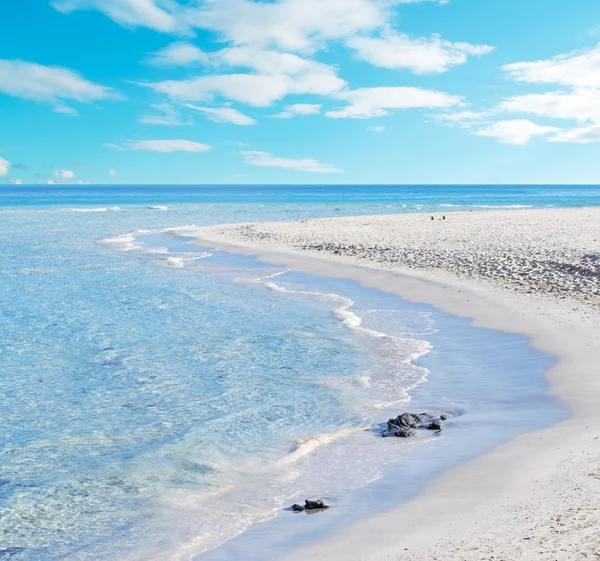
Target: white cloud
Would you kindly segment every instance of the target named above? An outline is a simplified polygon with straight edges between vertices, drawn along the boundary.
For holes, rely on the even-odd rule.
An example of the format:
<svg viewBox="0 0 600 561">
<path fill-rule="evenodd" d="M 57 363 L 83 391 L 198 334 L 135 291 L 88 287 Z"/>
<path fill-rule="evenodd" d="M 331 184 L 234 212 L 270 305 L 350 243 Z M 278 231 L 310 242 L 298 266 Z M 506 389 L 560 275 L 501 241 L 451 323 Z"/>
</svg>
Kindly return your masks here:
<svg viewBox="0 0 600 561">
<path fill-rule="evenodd" d="M 78 116 L 79 114 L 76 109 L 61 104 L 57 104 L 53 109 L 54 112 L 64 114 L 71 116 Z"/>
<path fill-rule="evenodd" d="M 386 127 L 382 126 L 370 126 L 368 130 L 372 132 L 379 133 L 384 131 Z"/>
<path fill-rule="evenodd" d="M 178 126 L 191 125 L 191 121 L 183 121 L 179 112 L 169 103 L 152 104 L 151 107 L 160 113 L 158 114 L 144 115 L 140 118 L 140 122 L 144 124 L 167 126 Z"/>
<path fill-rule="evenodd" d="M 283 74 L 238 74 L 203 76 L 181 81 L 165 81 L 156 83 L 142 84 L 176 99 L 183 101 L 204 101 L 212 99 L 216 94 L 225 98 L 253 106 L 266 107 L 290 94 L 311 94 L 328 95 L 336 92 L 345 86 L 345 82 L 337 77 L 331 70 L 326 72 L 308 73 L 297 76 L 291 76 Z"/>
<path fill-rule="evenodd" d="M 600 45 L 590 49 L 582 50 L 558 56 L 551 59 L 531 62 L 520 62 L 501 66 L 516 81 L 538 84 L 558 84 L 576 87 L 585 87 L 600 88 Z"/>
<path fill-rule="evenodd" d="M 293 54 L 247 46 L 227 48 L 217 52 L 213 56 L 213 62 L 232 67 L 241 67 L 250 68 L 262 74 L 277 75 L 281 74 L 293 76 L 310 75 L 323 75 L 336 76 L 336 72 L 333 67 L 320 62 Z"/>
<path fill-rule="evenodd" d="M 195 27 L 213 30 L 219 33 L 223 39 L 238 45 L 274 46 L 283 50 L 302 52 L 312 52 L 325 41 L 351 36 L 359 32 L 370 31 L 384 24 L 386 20 L 385 2 L 365 0 L 281 0 L 274 2 L 258 2 L 247 0 L 208 0 L 202 8 L 188 11 L 186 15 L 188 22 Z"/>
<path fill-rule="evenodd" d="M 242 151 L 245 163 L 255 166 L 280 168 L 292 170 L 319 173 L 339 173 L 344 171 L 333 166 L 319 162 L 313 158 L 297 159 L 292 159 L 276 157 L 269 153 L 260 151 Z"/>
<path fill-rule="evenodd" d="M 469 128 L 473 126 L 484 124 L 492 112 L 488 111 L 483 111 L 479 112 L 467 110 L 459 111 L 451 113 L 444 113 L 433 115 L 433 118 L 439 122 L 446 124 L 465 128 Z"/>
<path fill-rule="evenodd" d="M 118 176 L 118 172 L 113 169 L 111 169 L 110 168 L 109 173 L 112 177 L 114 177 Z"/>
<path fill-rule="evenodd" d="M 462 104 L 462 98 L 438 91 L 428 90 L 412 87 L 376 87 L 372 88 L 363 88 L 340 93 L 335 96 L 348 102 L 348 106 L 332 111 L 325 112 L 325 116 L 331 118 L 367 118 L 383 116 L 388 114 L 389 110 L 400 109 L 429 108 L 437 108 L 441 109 L 448 108 Z"/>
<path fill-rule="evenodd" d="M 156 2 L 152 0 L 55 0 L 52 4 L 55 9 L 66 14 L 76 10 L 96 10 L 103 13 L 120 25 L 134 27 L 145 27 L 162 32 L 174 32 L 178 26 L 177 19 L 173 13 L 156 5 L 159 4 L 166 4 L 174 10 L 177 6 L 176 2 L 171 1 L 165 2 Z"/>
<path fill-rule="evenodd" d="M 570 119 L 582 122 L 587 121 L 600 122 L 600 95 L 597 90 L 589 88 L 578 88 L 570 92 L 551 92 L 540 94 L 530 94 L 509 98 L 498 105 L 497 110 L 514 113 L 525 113 L 557 119 Z"/>
<path fill-rule="evenodd" d="M 525 119 L 515 120 L 499 121 L 488 127 L 477 130 L 472 134 L 494 138 L 498 140 L 502 143 L 520 145 L 526 145 L 534 136 L 543 136 L 560 131 L 559 128 L 547 126 L 542 126 Z"/>
<path fill-rule="evenodd" d="M 466 64 L 468 56 L 480 56 L 492 52 L 495 48 L 485 45 L 474 45 L 462 42 L 453 43 L 441 39 L 437 34 L 430 38 L 420 38 L 414 39 L 404 34 L 389 33 L 381 37 L 368 37 L 358 36 L 350 38 L 347 42 L 347 46 L 357 51 L 358 57 L 376 66 L 393 69 L 404 68 L 409 69 L 418 74 L 435 73 L 441 73 L 446 71 L 452 66 Z"/>
<path fill-rule="evenodd" d="M 130 150 L 138 151 L 139 150 L 168 153 L 181 151 L 186 152 L 205 152 L 213 149 L 209 145 L 187 140 L 175 139 L 173 140 L 155 140 L 129 141 L 123 146 L 112 144 L 105 144 L 104 146 L 121 151 Z"/>
<path fill-rule="evenodd" d="M 161 82 L 141 84 L 181 101 L 207 101 L 218 95 L 228 99 L 255 106 L 268 106 L 290 94 L 305 94 L 328 95 L 339 91 L 346 87 L 346 82 L 337 76 L 337 72 L 334 67 L 289 53 L 283 53 L 271 50 L 263 50 L 253 47 L 234 47 L 221 50 L 211 56 L 212 64 L 222 66 L 250 68 L 257 73 L 241 73 L 210 75 L 204 75 L 184 80 L 169 80 Z"/>
<path fill-rule="evenodd" d="M 319 114 L 322 106 L 319 104 L 293 104 L 285 107 L 285 109 L 281 113 L 271 116 L 277 118 L 281 118 L 285 119 L 292 118 L 296 116 L 305 115 L 310 115 Z"/>
<path fill-rule="evenodd" d="M 40 173 L 36 173 L 33 175 L 35 175 L 39 178 L 38 183 L 41 184 L 56 184 L 54 183 L 56 182 L 46 175 L 38 174 Z"/>
<path fill-rule="evenodd" d="M 256 121 L 252 118 L 235 109 L 227 107 L 213 108 L 205 107 L 201 107 L 191 104 L 183 104 L 184 106 L 197 111 L 202 112 L 207 115 L 207 117 L 216 122 L 229 123 L 244 126 L 256 124 Z"/>
<path fill-rule="evenodd" d="M 52 5 L 64 14 L 77 10 L 98 10 L 123 27 L 146 27 L 162 32 L 190 32 L 190 28 L 204 29 L 216 32 L 222 40 L 239 45 L 274 46 L 282 50 L 312 52 L 327 41 L 372 31 L 386 24 L 392 15 L 391 9 L 393 5 L 414 3 L 427 0 L 277 0 L 271 2 L 248 0 L 207 0 L 199 6 L 200 2 L 186 2 L 180 3 L 176 0 L 53 0 Z M 434 0 L 443 5 L 449 0 Z"/>
<path fill-rule="evenodd" d="M 547 60 L 509 64 L 502 67 L 515 81 L 533 84 L 558 84 L 566 86 L 563 90 L 519 95 L 507 98 L 491 109 L 483 112 L 462 111 L 434 116 L 439 121 L 473 129 L 473 134 L 496 138 L 501 142 L 520 145 L 527 144 L 534 136 L 545 136 L 551 142 L 567 142 L 583 144 L 600 141 L 600 45 L 593 48 L 557 56 Z M 543 126 L 526 119 L 503 120 L 493 123 L 489 122 L 491 118 L 502 113 L 532 115 L 554 120 L 559 119 L 591 124 L 583 127 L 563 130 L 554 126 Z"/>
<path fill-rule="evenodd" d="M 73 171 L 69 170 L 54 170 L 54 173 L 55 177 L 59 178 L 59 179 L 67 181 L 74 178 L 75 177 L 75 173 Z"/>
<path fill-rule="evenodd" d="M 185 42 L 176 42 L 170 44 L 163 49 L 149 56 L 146 60 L 148 63 L 158 66 L 187 66 L 195 64 L 207 64 L 209 60 L 208 56 L 195 45 Z"/>
<path fill-rule="evenodd" d="M 77 73 L 65 68 L 44 66 L 19 60 L 8 60 L 0 59 L 0 92 L 13 96 L 38 101 L 55 102 L 68 99 L 83 102 L 89 102 L 104 99 L 123 99 L 120 95 L 110 88 L 87 81 Z"/>
<path fill-rule="evenodd" d="M 23 184 L 23 180 L 19 178 L 14 178 L 8 177 L 7 180 L 9 184 L 19 184 L 17 185 Z"/>
<path fill-rule="evenodd" d="M 3 176 L 8 174 L 9 173 L 9 169 L 11 165 L 9 161 L 5 159 L 0 157 L 0 176 Z"/>
<path fill-rule="evenodd" d="M 562 131 L 558 133 L 549 139 L 550 142 L 572 143 L 581 144 L 586 144 L 600 141 L 600 125 L 593 125 L 591 126 L 578 128 L 570 130 Z"/>
</svg>

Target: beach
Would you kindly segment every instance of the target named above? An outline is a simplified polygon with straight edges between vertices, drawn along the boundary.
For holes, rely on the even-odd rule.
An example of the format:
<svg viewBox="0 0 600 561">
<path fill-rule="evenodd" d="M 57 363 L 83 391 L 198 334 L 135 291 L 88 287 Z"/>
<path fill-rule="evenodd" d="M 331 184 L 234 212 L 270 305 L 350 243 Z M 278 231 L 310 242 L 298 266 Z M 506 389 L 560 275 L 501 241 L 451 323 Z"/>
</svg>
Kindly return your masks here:
<svg viewBox="0 0 600 561">
<path fill-rule="evenodd" d="M 434 480 L 420 496 L 392 510 L 342 530 L 329 539 L 291 553 L 289 560 L 317 556 L 328 559 L 384 560 L 501 559 L 577 560 L 599 558 L 600 546 L 597 531 L 600 520 L 597 507 L 600 497 L 600 435 L 599 420 L 600 292 L 600 208 L 576 208 L 349 217 L 211 227 L 189 230 L 201 246 L 260 256 L 260 260 L 327 277 L 353 279 L 366 286 L 393 293 L 408 300 L 430 304 L 451 314 L 472 319 L 473 326 L 526 335 L 534 348 L 556 357 L 556 363 L 546 374 L 551 390 L 571 412 L 569 419 L 542 430 L 527 432 L 496 447 L 493 451 L 449 471 Z"/>
</svg>

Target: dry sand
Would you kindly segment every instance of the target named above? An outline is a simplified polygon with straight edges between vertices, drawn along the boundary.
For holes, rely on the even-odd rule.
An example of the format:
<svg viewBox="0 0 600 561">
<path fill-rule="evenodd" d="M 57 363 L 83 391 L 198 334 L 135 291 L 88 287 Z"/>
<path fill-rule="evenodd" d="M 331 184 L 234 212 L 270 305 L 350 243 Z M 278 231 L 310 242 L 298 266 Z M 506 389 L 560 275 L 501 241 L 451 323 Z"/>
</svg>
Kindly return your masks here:
<svg viewBox="0 0 600 561">
<path fill-rule="evenodd" d="M 469 462 L 438 477 L 419 497 L 394 509 L 346 529 L 327 540 L 290 555 L 289 559 L 390 560 L 408 561 L 451 560 L 515 560 L 574 561 L 600 558 L 600 208 L 460 213 L 442 215 L 408 215 L 338 218 L 282 223 L 212 227 L 197 230 L 198 243 L 232 251 L 258 254 L 262 260 L 317 274 L 350 279 L 397 294 L 409 300 L 428 303 L 456 315 L 473 318 L 473 325 L 528 335 L 533 346 L 558 358 L 556 365 L 546 373 L 552 389 L 573 412 L 570 419 L 543 430 L 526 433 Z"/>
</svg>

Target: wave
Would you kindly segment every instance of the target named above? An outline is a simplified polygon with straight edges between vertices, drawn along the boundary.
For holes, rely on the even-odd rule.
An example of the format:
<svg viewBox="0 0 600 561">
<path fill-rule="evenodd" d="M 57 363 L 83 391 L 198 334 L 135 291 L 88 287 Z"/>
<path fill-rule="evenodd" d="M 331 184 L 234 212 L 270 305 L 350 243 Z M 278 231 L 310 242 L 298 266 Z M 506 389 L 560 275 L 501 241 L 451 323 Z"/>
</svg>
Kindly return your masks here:
<svg viewBox="0 0 600 561">
<path fill-rule="evenodd" d="M 275 283 L 271 282 L 263 282 L 267 279 L 270 279 L 285 274 L 291 270 L 287 269 L 264 277 L 258 277 L 251 282 L 257 282 L 269 289 L 278 292 L 305 295 L 315 299 L 328 301 L 341 304 L 340 306 L 334 309 L 333 313 L 339 319 L 350 329 L 356 333 L 378 338 L 386 338 L 388 334 L 362 327 L 362 318 L 355 313 L 351 309 L 355 302 L 351 299 L 337 294 L 305 291 L 290 290 Z"/>
<path fill-rule="evenodd" d="M 437 205 L 446 208 L 480 208 L 499 209 L 503 209 L 532 208 L 535 206 L 533 205 L 512 204 L 506 205 L 494 205 L 472 204 L 458 204 L 445 203 Z"/>
<path fill-rule="evenodd" d="M 357 432 L 362 431 L 369 427 L 353 427 L 339 430 L 335 432 L 323 434 L 298 440 L 291 453 L 279 461 L 276 465 L 282 465 L 294 463 L 310 454 L 315 450 L 320 447 L 346 437 Z"/>
<path fill-rule="evenodd" d="M 165 205 L 151 205 L 147 207 L 148 209 L 163 210 L 168 210 L 169 207 Z"/>
<path fill-rule="evenodd" d="M 86 213 L 95 212 L 119 211 L 121 207 L 115 206 L 111 207 L 106 207 L 84 208 L 68 208 L 67 211 L 72 212 Z"/>
<path fill-rule="evenodd" d="M 110 245 L 115 249 L 123 251 L 142 250 L 145 245 L 143 242 L 136 242 L 136 238 L 143 235 L 150 235 L 196 228 L 194 225 L 187 225 L 186 226 L 155 229 L 139 229 L 135 231 L 103 239 L 96 242 L 105 245 Z M 162 248 L 162 251 L 158 251 L 148 250 L 149 253 L 163 253 L 169 250 Z"/>
<path fill-rule="evenodd" d="M 117 236 L 111 237 L 101 240 L 99 243 L 111 246 L 121 251 L 129 251 L 141 248 L 143 244 L 135 241 L 135 236 L 132 234 L 125 234 Z"/>
<path fill-rule="evenodd" d="M 469 205 L 475 208 L 502 208 L 506 209 L 527 208 L 532 208 L 535 206 L 533 205 L 532 205 L 510 204 L 512 205 Z"/>
<path fill-rule="evenodd" d="M 193 256 L 188 256 L 184 257 L 180 256 L 172 256 L 165 258 L 165 262 L 168 266 L 180 268 L 184 267 L 185 263 L 188 262 L 207 258 L 212 256 L 212 253 L 206 252 L 197 255 L 195 254 L 190 254 Z"/>
</svg>

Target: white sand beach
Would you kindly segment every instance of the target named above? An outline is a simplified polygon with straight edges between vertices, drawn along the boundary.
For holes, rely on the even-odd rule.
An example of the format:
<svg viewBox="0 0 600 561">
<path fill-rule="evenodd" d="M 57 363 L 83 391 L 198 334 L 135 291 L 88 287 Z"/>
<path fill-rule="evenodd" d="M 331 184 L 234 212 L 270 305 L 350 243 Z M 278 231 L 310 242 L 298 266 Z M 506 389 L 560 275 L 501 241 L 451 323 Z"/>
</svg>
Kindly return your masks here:
<svg viewBox="0 0 600 561">
<path fill-rule="evenodd" d="M 521 560 L 574 561 L 600 558 L 600 290 L 600 208 L 583 208 L 451 213 L 432 216 L 427 214 L 350 217 L 264 224 L 223 226 L 198 229 L 193 232 L 201 245 L 258 255 L 262 260 L 321 275 L 351 279 L 473 320 L 473 325 L 526 335 L 533 346 L 559 359 L 547 374 L 551 389 L 572 412 L 571 418 L 543 430 L 526 433 L 436 478 L 420 496 L 388 512 L 354 525 L 325 541 L 293 553 L 288 559 L 393 560 L 412 561 L 445 560 Z"/>
</svg>

